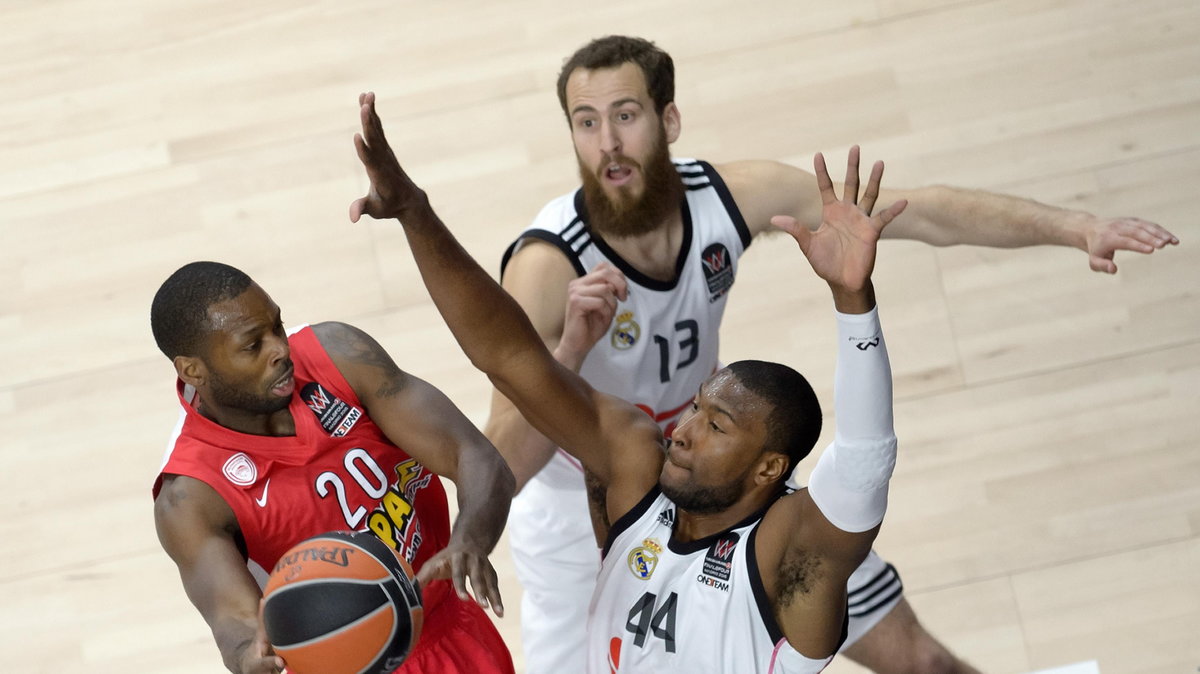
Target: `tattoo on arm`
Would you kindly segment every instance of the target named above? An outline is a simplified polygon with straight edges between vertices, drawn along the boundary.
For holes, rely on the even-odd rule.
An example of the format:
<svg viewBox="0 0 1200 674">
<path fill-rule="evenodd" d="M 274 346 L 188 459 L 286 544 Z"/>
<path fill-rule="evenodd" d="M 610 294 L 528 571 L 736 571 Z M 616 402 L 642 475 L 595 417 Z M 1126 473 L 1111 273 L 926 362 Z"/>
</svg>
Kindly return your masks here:
<svg viewBox="0 0 1200 674">
<path fill-rule="evenodd" d="M 398 367 L 392 359 L 377 342 L 363 331 L 345 324 L 334 324 L 337 331 L 336 339 L 331 341 L 337 354 L 349 361 L 376 369 L 381 377 L 381 382 L 375 393 L 378 397 L 384 398 L 393 397 L 406 387 L 408 375 Z"/>
</svg>

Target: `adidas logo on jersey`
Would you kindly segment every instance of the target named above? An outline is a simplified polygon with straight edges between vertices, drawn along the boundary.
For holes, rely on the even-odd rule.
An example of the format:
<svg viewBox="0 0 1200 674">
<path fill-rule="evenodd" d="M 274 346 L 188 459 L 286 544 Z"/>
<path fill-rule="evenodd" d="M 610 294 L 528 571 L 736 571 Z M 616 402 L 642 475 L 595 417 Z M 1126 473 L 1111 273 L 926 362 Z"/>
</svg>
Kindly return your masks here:
<svg viewBox="0 0 1200 674">
<path fill-rule="evenodd" d="M 658 524 L 671 528 L 673 527 L 675 516 L 675 512 L 673 507 L 668 507 L 659 513 L 657 520 Z"/>
</svg>

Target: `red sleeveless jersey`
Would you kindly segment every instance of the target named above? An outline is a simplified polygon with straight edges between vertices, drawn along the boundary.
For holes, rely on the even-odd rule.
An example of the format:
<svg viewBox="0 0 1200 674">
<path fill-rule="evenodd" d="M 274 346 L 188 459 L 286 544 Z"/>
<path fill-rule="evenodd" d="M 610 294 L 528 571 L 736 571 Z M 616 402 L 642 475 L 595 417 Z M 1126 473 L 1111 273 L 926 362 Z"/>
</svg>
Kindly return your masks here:
<svg viewBox="0 0 1200 674">
<path fill-rule="evenodd" d="M 449 542 L 450 530 L 446 496 L 439 478 L 391 442 L 364 412 L 363 406 L 308 326 L 289 336 L 296 388 L 289 407 L 295 423 L 295 436 L 275 437 L 245 434 L 221 426 L 194 410 L 192 391 L 177 383 L 182 410 L 180 422 L 168 448 L 161 472 L 197 478 L 212 487 L 232 508 L 246 543 L 250 569 L 262 586 L 281 554 L 306 537 L 334 530 L 370 530 L 401 553 L 415 570 Z M 424 600 L 427 613 L 446 592 L 445 582 L 438 582 L 425 589 Z M 159 495 L 162 473 L 154 484 L 154 496 Z"/>
</svg>

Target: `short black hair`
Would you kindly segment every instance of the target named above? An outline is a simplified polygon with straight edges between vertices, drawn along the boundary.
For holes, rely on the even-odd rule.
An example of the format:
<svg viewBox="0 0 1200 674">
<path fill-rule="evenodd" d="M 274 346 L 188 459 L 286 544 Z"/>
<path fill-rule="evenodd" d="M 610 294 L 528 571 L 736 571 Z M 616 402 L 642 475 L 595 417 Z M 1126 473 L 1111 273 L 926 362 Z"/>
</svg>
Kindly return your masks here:
<svg viewBox="0 0 1200 674">
<path fill-rule="evenodd" d="M 202 340 L 209 328 L 207 324 L 209 306 L 236 297 L 245 291 L 254 282 L 247 274 L 231 266 L 217 262 L 199 261 L 187 264 L 176 271 L 161 285 L 154 297 L 151 308 L 151 328 L 158 347 L 170 360 L 181 355 L 189 356 L 200 354 Z"/>
<path fill-rule="evenodd" d="M 822 427 L 822 414 L 819 401 L 813 389 L 805 377 L 791 367 L 777 363 L 754 360 L 745 360 L 732 363 L 727 367 L 745 388 L 767 402 L 773 408 L 766 420 L 766 439 L 762 451 L 781 453 L 788 457 L 789 465 L 784 475 L 785 480 L 800 461 L 810 453 L 819 438 Z"/>
<path fill-rule="evenodd" d="M 558 76 L 557 87 L 558 96 L 564 113 L 570 118 L 566 98 L 566 87 L 570 74 L 577 69 L 591 70 L 617 67 L 629 62 L 635 63 L 643 72 L 649 93 L 660 116 L 667 105 L 674 100 L 674 66 L 671 56 L 649 41 L 641 38 L 613 35 L 593 40 L 575 52 L 565 63 Z"/>
</svg>

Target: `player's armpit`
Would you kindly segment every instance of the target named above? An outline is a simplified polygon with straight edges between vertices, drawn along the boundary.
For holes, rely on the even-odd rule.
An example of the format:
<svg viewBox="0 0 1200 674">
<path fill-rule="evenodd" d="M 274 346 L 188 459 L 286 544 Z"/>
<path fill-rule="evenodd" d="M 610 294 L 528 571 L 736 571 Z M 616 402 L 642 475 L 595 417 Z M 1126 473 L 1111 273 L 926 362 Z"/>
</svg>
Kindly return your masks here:
<svg viewBox="0 0 1200 674">
<path fill-rule="evenodd" d="M 764 517 L 755 538 L 756 559 L 766 592 L 781 628 L 791 644 L 808 658 L 827 657 L 837 645 L 841 635 L 841 621 L 831 621 L 829 616 L 840 616 L 845 607 L 847 580 L 867 555 L 878 532 L 878 527 L 854 534 L 835 527 L 824 517 L 805 488 L 776 500 Z"/>
</svg>

